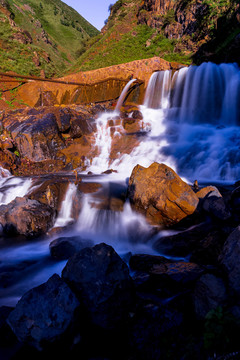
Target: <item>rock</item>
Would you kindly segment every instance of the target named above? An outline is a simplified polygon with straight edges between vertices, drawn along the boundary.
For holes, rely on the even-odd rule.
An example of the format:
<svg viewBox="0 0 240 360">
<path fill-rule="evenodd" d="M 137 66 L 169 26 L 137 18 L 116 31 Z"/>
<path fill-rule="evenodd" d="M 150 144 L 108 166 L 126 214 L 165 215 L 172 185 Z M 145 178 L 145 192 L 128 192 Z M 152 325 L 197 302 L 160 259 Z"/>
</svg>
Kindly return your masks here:
<svg viewBox="0 0 240 360">
<path fill-rule="evenodd" d="M 20 300 L 17 304 L 16 307 L 10 314 L 7 321 L 9 325 L 19 340 L 32 346 L 39 350 L 43 349 L 50 344 L 59 340 L 65 336 L 67 332 L 73 324 L 75 320 L 76 311 L 79 306 L 79 302 L 74 294 L 63 280 L 59 276 L 55 274 L 45 283 L 27 292 Z"/>
<path fill-rule="evenodd" d="M 48 179 L 43 182 L 39 185 L 40 184 L 36 183 L 36 189 L 34 186 L 33 191 L 29 192 L 28 198 L 34 200 L 36 200 L 43 204 L 45 204 L 49 206 L 55 210 L 60 211 L 61 205 L 66 193 L 68 185 L 69 184 L 67 180 L 56 178 L 51 178 L 53 179 Z"/>
<path fill-rule="evenodd" d="M 130 336 L 132 348 L 134 355 L 134 359 L 149 359 L 153 360 L 166 359 L 168 358 L 169 349 L 173 346 L 173 341 L 176 341 L 176 336 L 179 337 L 183 320 L 182 314 L 165 306 L 160 306 L 153 303 L 150 303 L 139 306 L 132 320 L 132 326 L 130 330 Z"/>
<path fill-rule="evenodd" d="M 231 217 L 231 213 L 227 207 L 222 196 L 216 187 L 214 190 L 205 195 L 203 202 L 203 209 L 211 215 L 216 218 L 220 220 L 227 220 Z"/>
<path fill-rule="evenodd" d="M 35 200 L 24 198 L 18 197 L 9 204 L 0 206 L 0 223 L 3 227 L 4 233 L 9 234 L 18 234 L 23 235 L 29 237 L 36 237 L 47 233 L 48 230 L 52 227 L 54 222 L 55 214 L 52 208 Z"/>
<path fill-rule="evenodd" d="M 13 358 L 13 356 L 16 351 L 16 345 L 18 341 L 15 335 L 7 323 L 7 319 L 10 314 L 13 310 L 13 308 L 6 306 L 1 306 L 0 309 L 0 358 L 3 359 L 8 359 Z"/>
<path fill-rule="evenodd" d="M 195 311 L 198 318 L 203 319 L 207 314 L 211 310 L 215 309 L 220 306 L 223 306 L 225 302 L 227 297 L 226 288 L 224 283 L 222 279 L 212 274 L 204 274 L 199 280 L 196 285 L 194 296 L 194 301 Z"/>
<path fill-rule="evenodd" d="M 79 138 L 84 135 L 88 135 L 92 133 L 94 131 L 94 127 L 92 125 L 90 120 L 87 120 L 84 116 L 80 116 L 79 114 L 79 116 L 73 119 L 71 119 L 71 126 L 70 135 L 73 139 L 78 138 Z"/>
<path fill-rule="evenodd" d="M 58 260 L 62 260 L 70 258 L 72 256 L 84 248 L 87 247 L 93 246 L 93 241 L 89 240 L 85 240 L 78 236 L 74 236 L 76 237 L 61 237 L 52 241 L 49 246 L 50 248 L 50 252 L 52 257 Z"/>
<path fill-rule="evenodd" d="M 153 245 L 154 250 L 162 254 L 170 255 L 174 256 L 185 257 L 191 253 L 191 251 L 195 250 L 202 239 L 207 236 L 210 232 L 214 230 L 213 224 L 209 223 L 203 223 L 191 228 L 184 231 L 179 232 L 175 234 L 166 236 L 162 236 L 157 239 Z"/>
<path fill-rule="evenodd" d="M 203 273 L 203 269 L 198 265 L 193 263 L 182 261 L 172 261 L 163 257 L 163 256 L 144 255 L 134 255 L 130 258 L 129 265 L 132 270 L 136 270 L 141 272 L 145 272 L 150 275 L 151 278 L 158 283 L 159 287 L 161 287 L 161 283 L 164 284 L 168 284 L 165 286 L 173 286 L 179 289 L 180 288 L 185 285 L 189 285 L 197 280 Z"/>
<path fill-rule="evenodd" d="M 219 230 L 215 230 L 210 232 L 205 236 L 193 247 L 193 251 L 190 260 L 194 262 L 199 263 L 206 265 L 212 264 L 215 265 L 219 265 L 219 261 L 218 259 L 220 254 L 221 254 L 223 246 L 227 236 L 220 228 Z"/>
<path fill-rule="evenodd" d="M 86 248 L 82 250 L 69 259 L 68 262 L 62 272 L 63 279 L 68 283 L 70 287 L 77 295 L 79 299 L 84 305 L 93 323 L 103 328 L 108 329 L 114 328 L 127 319 L 134 299 L 133 286 L 132 280 L 129 275 L 129 271 L 127 266 L 111 246 L 102 243 L 91 248 Z"/>
<path fill-rule="evenodd" d="M 219 191 L 215 186 L 209 186 L 205 187 L 196 192 L 196 194 L 199 199 L 203 199 L 207 197 L 207 196 L 211 194 L 212 195 L 216 196 L 217 197 L 222 197 L 222 196 Z"/>
<path fill-rule="evenodd" d="M 184 182 L 171 168 L 163 164 L 159 164 L 155 162 L 147 168 L 137 165 L 133 170 L 129 180 L 128 191 L 128 195 L 131 202 L 136 209 L 144 213 L 153 223 L 163 225 L 168 227 L 177 223 L 188 216 L 193 214 L 196 210 L 199 201 L 198 198 L 189 185 Z"/>
<path fill-rule="evenodd" d="M 230 287 L 235 291 L 238 296 L 240 295 L 240 264 L 239 260 L 240 256 L 240 226 L 238 226 L 229 236 L 226 241 L 224 245 L 223 250 L 219 257 L 219 260 L 227 274 L 228 279 Z"/>
<path fill-rule="evenodd" d="M 69 108 L 65 108 L 67 109 L 60 109 L 59 112 L 58 127 L 60 132 L 68 132 L 66 131 L 70 130 L 71 125 L 70 122 L 72 116 L 71 112 Z"/>
<path fill-rule="evenodd" d="M 34 115 L 30 116 L 27 120 L 21 123 L 16 123 L 12 125 L 9 129 L 11 131 L 13 138 L 22 157 L 26 157 L 30 160 L 35 161 L 40 161 L 44 160 L 55 159 L 57 151 L 64 148 L 64 142 L 59 133 L 56 121 L 56 116 L 52 113 L 48 113 L 40 117 L 34 117 Z"/>
<path fill-rule="evenodd" d="M 131 257 L 129 261 L 129 265 L 132 270 L 144 272 L 149 272 L 156 266 L 168 263 L 170 261 L 169 260 L 162 256 L 149 255 L 145 254 L 138 254 L 131 256 Z"/>
</svg>

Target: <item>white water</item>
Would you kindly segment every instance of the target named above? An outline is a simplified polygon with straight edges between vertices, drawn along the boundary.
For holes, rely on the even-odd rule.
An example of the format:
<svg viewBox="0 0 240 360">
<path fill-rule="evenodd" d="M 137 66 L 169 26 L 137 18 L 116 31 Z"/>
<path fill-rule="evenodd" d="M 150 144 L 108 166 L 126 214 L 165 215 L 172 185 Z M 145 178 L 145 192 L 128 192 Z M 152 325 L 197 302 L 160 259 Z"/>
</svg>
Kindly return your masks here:
<svg viewBox="0 0 240 360">
<path fill-rule="evenodd" d="M 125 86 L 120 96 L 116 105 L 115 111 L 118 112 L 119 112 L 122 105 L 124 101 L 128 91 L 130 88 L 132 84 L 132 83 L 136 81 L 136 79 L 133 79 L 129 81 Z"/>
<path fill-rule="evenodd" d="M 129 201 L 125 203 L 122 211 L 113 211 L 109 209 L 100 209 L 96 207 L 96 198 L 93 199 L 91 195 L 85 195 L 82 209 L 79 215 L 78 221 L 76 225 L 76 232 L 80 234 L 83 238 L 92 239 L 95 243 L 106 242 L 113 246 L 120 255 L 130 251 L 154 253 L 155 252 L 148 247 L 147 240 L 150 236 L 152 228 L 147 222 L 145 218 L 132 210 Z"/>
<path fill-rule="evenodd" d="M 72 215 L 72 212 L 73 198 L 77 190 L 77 188 L 75 184 L 73 183 L 69 183 L 65 196 L 65 197 L 61 205 L 61 208 L 59 212 L 58 216 L 54 225 L 54 227 L 62 227 L 66 226 L 74 220 L 71 215 Z"/>
<path fill-rule="evenodd" d="M 172 71 L 171 70 L 168 70 L 164 71 L 160 71 L 154 72 L 150 79 L 146 92 L 144 102 L 145 107 L 150 108 L 161 109 L 165 109 L 169 107 L 170 97 L 170 93 L 171 81 Z"/>
<path fill-rule="evenodd" d="M 25 179 L 14 177 L 8 177 L 0 180 L 0 205 L 4 205 L 9 203 L 15 199 L 17 197 L 22 197 L 26 195 L 30 189 L 32 185 L 32 180 L 30 179 Z"/>
<path fill-rule="evenodd" d="M 235 64 L 224 64 L 218 65 L 210 63 L 205 63 L 198 67 L 193 66 L 183 68 L 172 75 L 172 71 L 165 71 L 155 72 L 150 79 L 145 96 L 144 105 L 140 107 L 143 116 L 140 145 L 133 150 L 131 154 L 124 154 L 109 162 L 112 141 L 111 134 L 106 119 L 116 114 L 105 114 L 98 119 L 98 135 L 96 143 L 100 150 L 100 155 L 94 159 L 94 166 L 90 166 L 90 170 L 96 173 L 100 173 L 108 168 L 116 169 L 119 178 L 123 179 L 129 176 L 133 168 L 137 163 L 147 167 L 154 161 L 163 162 L 171 167 L 183 178 L 190 182 L 196 179 L 201 182 L 234 182 L 240 178 L 240 133 L 239 129 L 240 119 L 240 70 Z M 124 129 L 119 125 L 114 137 L 124 133 Z"/>
</svg>

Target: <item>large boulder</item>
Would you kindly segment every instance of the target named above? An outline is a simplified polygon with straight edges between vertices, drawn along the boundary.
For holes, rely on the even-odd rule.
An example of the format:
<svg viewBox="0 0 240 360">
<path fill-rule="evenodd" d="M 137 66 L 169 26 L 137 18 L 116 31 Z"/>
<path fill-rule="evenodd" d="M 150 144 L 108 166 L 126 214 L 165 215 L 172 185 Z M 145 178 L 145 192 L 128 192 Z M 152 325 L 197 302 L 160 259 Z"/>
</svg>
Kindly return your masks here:
<svg viewBox="0 0 240 360">
<path fill-rule="evenodd" d="M 224 305 L 227 298 L 227 294 L 225 285 L 222 279 L 212 274 L 204 274 L 199 280 L 196 285 L 194 296 L 194 300 L 195 312 L 198 318 L 205 318 L 208 312 L 220 306 Z"/>
<path fill-rule="evenodd" d="M 93 323 L 105 329 L 111 329 L 117 327 L 123 321 L 127 319 L 133 303 L 134 296 L 132 279 L 129 274 L 129 270 L 127 266 L 111 246 L 102 243 L 90 248 L 85 248 L 78 253 L 71 257 L 62 272 L 63 279 L 68 283 L 70 287 L 77 295 L 79 299 L 84 305 L 92 322 Z"/>
<path fill-rule="evenodd" d="M 222 221 L 227 220 L 231 217 L 231 213 L 226 204 L 221 194 L 217 188 L 213 187 L 212 186 L 213 190 L 212 191 L 208 191 L 210 192 L 204 197 L 203 202 L 203 209 L 213 217 Z M 198 197 L 200 192 L 201 194 L 201 189 L 197 195 Z"/>
<path fill-rule="evenodd" d="M 23 197 L 24 198 L 18 197 L 8 204 L 0 206 L 0 223 L 3 227 L 3 232 L 7 234 L 15 235 L 23 235 L 29 237 L 34 237 L 42 235 L 47 233 L 47 232 L 53 225 L 55 217 L 55 213 L 53 209 L 49 206 L 40 202 Z"/>
<path fill-rule="evenodd" d="M 238 296 L 240 296 L 240 264 L 239 260 L 240 256 L 240 226 L 238 226 L 229 236 L 224 244 L 223 250 L 220 256 L 219 255 L 219 259 L 225 270 L 226 271 L 230 287 L 233 289 Z"/>
<path fill-rule="evenodd" d="M 189 185 L 182 180 L 173 170 L 164 164 L 160 164 L 155 162 L 147 168 L 137 165 L 133 170 L 129 180 L 128 193 L 129 199 L 136 209 L 144 213 L 153 223 L 168 226 L 173 225 L 195 212 L 198 205 L 199 199 Z"/>
<path fill-rule="evenodd" d="M 51 159 L 55 159 L 57 151 L 64 148 L 64 142 L 59 132 L 57 124 L 56 117 L 53 113 L 48 113 L 38 118 L 33 115 L 28 117 L 24 122 L 13 125 L 10 128 L 13 138 L 22 157 L 26 157 L 33 161 L 41 161 Z"/>
<path fill-rule="evenodd" d="M 16 307 L 10 314 L 7 321 L 13 331 L 19 340 L 41 350 L 53 343 L 61 339 L 70 329 L 74 322 L 76 312 L 79 306 L 79 302 L 74 294 L 63 280 L 59 276 L 55 274 L 45 283 L 27 292 L 20 300 L 17 304 Z"/>
</svg>

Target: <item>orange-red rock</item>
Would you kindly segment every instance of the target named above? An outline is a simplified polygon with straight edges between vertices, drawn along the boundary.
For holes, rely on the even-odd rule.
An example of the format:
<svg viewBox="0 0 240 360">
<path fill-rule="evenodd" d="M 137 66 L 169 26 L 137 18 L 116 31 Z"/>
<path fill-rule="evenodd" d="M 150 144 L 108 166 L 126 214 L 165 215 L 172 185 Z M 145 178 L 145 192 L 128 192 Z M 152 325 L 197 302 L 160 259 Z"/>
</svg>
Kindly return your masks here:
<svg viewBox="0 0 240 360">
<path fill-rule="evenodd" d="M 139 88 L 138 103 L 142 102 L 145 88 L 150 77 L 153 72 L 159 70 L 167 70 L 171 68 L 171 64 L 167 61 L 158 57 L 154 57 L 149 59 L 137 60 L 127 63 L 85 72 L 80 72 L 60 78 L 59 80 L 67 82 L 74 82 L 84 84 L 82 85 L 71 85 L 47 82 L 32 81 L 20 87 L 17 94 L 17 99 L 21 99 L 21 101 L 31 107 L 67 104 L 89 104 L 95 102 L 99 102 L 118 98 L 129 79 L 129 74 L 143 82 Z M 132 93 L 132 98 L 135 96 Z"/>
<path fill-rule="evenodd" d="M 128 192 L 130 200 L 136 209 L 144 213 L 153 223 L 163 225 L 168 227 L 177 223 L 186 217 L 194 213 L 197 207 L 199 200 L 198 198 L 189 185 L 182 180 L 173 170 L 164 164 L 160 164 L 155 162 L 147 168 L 137 165 L 133 170 L 129 181 Z"/>
</svg>

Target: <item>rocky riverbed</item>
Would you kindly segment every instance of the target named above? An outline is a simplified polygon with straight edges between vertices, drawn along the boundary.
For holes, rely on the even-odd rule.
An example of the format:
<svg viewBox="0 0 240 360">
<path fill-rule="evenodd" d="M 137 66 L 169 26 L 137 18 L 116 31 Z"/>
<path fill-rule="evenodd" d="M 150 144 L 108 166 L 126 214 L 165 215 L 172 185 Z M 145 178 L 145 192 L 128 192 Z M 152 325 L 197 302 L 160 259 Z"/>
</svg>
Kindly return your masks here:
<svg viewBox="0 0 240 360">
<path fill-rule="evenodd" d="M 183 181 L 171 168 L 163 164 L 154 163 L 147 168 L 137 165 L 133 170 L 127 185 L 114 183 L 109 173 L 99 177 L 89 174 L 76 179 L 74 172 L 32 177 L 32 186 L 24 196 L 15 198 L 8 204 L 0 206 L 1 240 L 2 254 L 0 270 L 2 295 L 23 280 L 29 281 L 32 274 L 50 263 L 59 264 L 57 274 L 53 271 L 43 283 L 22 293 L 17 304 L 9 307 L 7 303 L 0 308 L 0 349 L 1 359 L 13 359 L 21 357 L 66 356 L 71 358 L 96 359 L 212 359 L 237 359 L 240 312 L 239 304 L 240 282 L 239 250 L 240 244 L 239 212 L 240 196 L 239 184 L 224 186 L 201 186 L 196 183 L 192 187 Z M 33 258 L 6 265 L 4 257 L 4 249 L 11 247 L 13 252 L 17 244 L 26 244 L 41 247 L 43 241 L 45 245 L 45 257 Z M 69 183 L 74 185 L 71 194 L 71 213 L 64 227 L 54 226 L 61 212 L 63 202 L 70 187 Z M 77 227 L 86 205 L 86 199 L 90 200 L 91 208 L 97 222 L 86 222 L 86 227 Z M 119 234 L 125 234 L 125 249 L 121 249 L 120 238 L 110 239 L 111 228 L 118 222 Z M 130 219 L 129 213 L 125 213 L 129 202 L 136 217 L 129 222 L 120 222 L 124 213 Z M 96 233 L 85 231 L 88 226 Z M 6 190 L 12 187 L 6 182 Z"/>
</svg>

